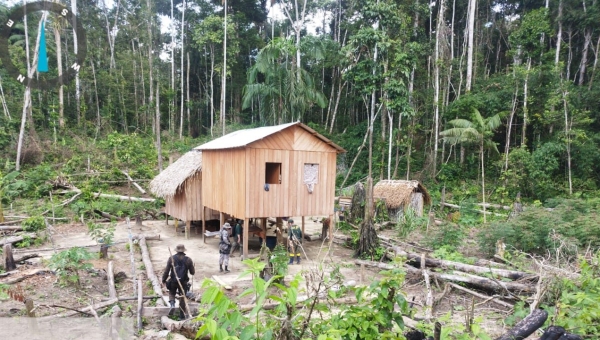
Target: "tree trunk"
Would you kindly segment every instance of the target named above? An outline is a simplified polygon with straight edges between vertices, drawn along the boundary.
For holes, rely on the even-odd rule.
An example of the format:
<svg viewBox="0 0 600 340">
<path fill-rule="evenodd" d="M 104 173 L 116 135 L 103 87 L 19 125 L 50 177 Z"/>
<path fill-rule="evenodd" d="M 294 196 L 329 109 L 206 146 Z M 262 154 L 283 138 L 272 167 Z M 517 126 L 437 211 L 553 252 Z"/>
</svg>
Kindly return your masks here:
<svg viewBox="0 0 600 340">
<path fill-rule="evenodd" d="M 180 105 L 180 115 L 179 138 L 182 139 L 183 137 L 183 132 L 184 110 L 184 60 L 185 52 L 184 54 L 185 46 L 185 34 L 184 36 L 185 19 L 186 1 L 184 0 L 182 3 L 182 11 L 181 34 L 181 60 L 180 77 L 181 93 L 180 100 L 181 98 Z M 188 80 L 189 83 L 189 77 Z"/>
<path fill-rule="evenodd" d="M 587 58 L 592 37 L 592 32 L 590 29 L 586 28 L 584 31 L 584 43 L 582 52 L 582 56 L 580 64 L 579 73 L 579 78 L 578 85 L 581 86 L 584 84 L 586 70 L 587 62 Z"/>
<path fill-rule="evenodd" d="M 474 44 L 474 39 L 475 19 L 477 0 L 469 0 L 468 26 L 468 44 L 467 59 L 466 88 L 466 92 L 470 92 L 472 87 L 473 67 L 473 56 L 475 47 Z"/>
<path fill-rule="evenodd" d="M 77 122 L 78 126 L 81 126 L 81 90 L 79 74 L 78 71 L 75 75 L 75 92 L 76 102 Z M 76 54 L 78 53 L 78 44 L 76 28 L 73 26 L 73 40 L 74 48 L 73 53 Z M 77 0 L 71 0 L 71 11 L 73 15 L 77 15 Z"/>
<path fill-rule="evenodd" d="M 434 75 L 434 129 L 433 134 L 434 141 L 433 164 L 433 172 L 432 177 L 435 178 L 437 174 L 437 162 L 439 138 L 440 107 L 440 73 L 441 55 L 440 46 L 442 37 L 442 33 L 444 25 L 444 20 L 445 4 L 444 0 L 441 0 L 438 15 L 436 33 L 435 52 Z"/>
<path fill-rule="evenodd" d="M 156 128 L 156 144 L 158 161 L 158 165 L 159 173 L 163 171 L 162 158 L 161 133 L 161 125 L 160 108 L 159 85 L 157 81 L 156 92 L 156 115 L 155 119 L 156 123 L 155 122 Z"/>
<path fill-rule="evenodd" d="M 223 66 L 221 84 L 220 114 L 220 119 L 222 127 L 222 135 L 225 135 L 225 130 L 226 122 L 225 124 L 226 114 L 226 79 L 227 57 L 227 0 L 224 0 L 224 28 L 223 51 Z"/>
<path fill-rule="evenodd" d="M 486 222 L 486 213 L 485 192 L 485 176 L 484 167 L 485 169 L 484 160 L 484 145 L 483 140 L 484 136 L 481 136 L 482 139 L 480 147 L 481 160 L 481 164 L 482 184 L 482 192 L 483 212 L 483 219 L 484 225 Z"/>
<path fill-rule="evenodd" d="M 109 298 L 111 299 L 118 298 L 114 280 L 113 260 L 108 262 L 107 271 L 107 278 L 108 284 Z"/>
<path fill-rule="evenodd" d="M 61 37 L 59 28 L 55 26 L 53 30 L 55 39 L 56 46 L 57 68 L 59 77 L 62 77 L 62 50 Z M 64 88 L 63 84 L 60 84 L 59 89 L 59 126 L 62 130 L 65 126 L 64 115 Z"/>
<path fill-rule="evenodd" d="M 527 64 L 527 68 L 524 85 L 523 92 L 524 97 L 523 98 L 523 122 L 522 127 L 521 146 L 525 146 L 527 141 L 526 135 L 526 131 L 528 122 L 528 105 L 527 107 L 528 99 L 528 83 L 529 75 L 531 68 L 531 59 L 529 56 Z"/>
<path fill-rule="evenodd" d="M 214 72 L 214 49 L 211 45 L 211 57 L 210 55 L 211 63 L 211 68 L 209 72 L 210 74 L 210 113 L 211 111 L 210 125 L 211 137 L 213 136 L 214 120 L 215 109 L 214 106 L 214 82 L 213 78 Z"/>
<path fill-rule="evenodd" d="M 563 0 L 559 0 L 559 4 L 557 20 L 558 26 L 557 38 L 555 56 L 555 65 L 559 65 L 558 64 L 560 60 L 560 51 L 562 40 L 562 18 L 563 4 Z"/>
<path fill-rule="evenodd" d="M 148 21 L 147 25 L 148 37 L 148 53 L 149 75 L 149 97 L 147 115 L 149 117 L 151 117 L 151 108 L 154 98 L 154 92 L 153 85 L 154 87 L 153 73 L 153 69 L 152 46 L 153 46 L 152 39 L 152 22 L 153 14 L 151 10 L 151 4 L 152 4 L 151 0 L 147 0 L 146 3 L 148 14 Z M 157 125 L 157 122 L 154 123 Z M 158 130 L 160 129 L 156 128 Z"/>
<path fill-rule="evenodd" d="M 561 89 L 562 94 L 563 106 L 564 110 L 565 130 L 565 135 L 567 156 L 568 176 L 569 191 L 569 195 L 573 194 L 572 184 L 572 180 L 571 151 L 570 127 L 568 116 L 567 93 L 566 89 Z M 563 83 L 561 78 L 561 85 Z"/>
</svg>

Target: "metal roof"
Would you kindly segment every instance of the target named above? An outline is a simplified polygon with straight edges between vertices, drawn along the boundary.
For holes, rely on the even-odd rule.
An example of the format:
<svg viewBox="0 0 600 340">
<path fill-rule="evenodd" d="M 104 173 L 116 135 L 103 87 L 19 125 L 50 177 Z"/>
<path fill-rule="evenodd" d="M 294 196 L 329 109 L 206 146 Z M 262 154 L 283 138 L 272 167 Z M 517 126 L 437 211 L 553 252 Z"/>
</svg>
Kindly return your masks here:
<svg viewBox="0 0 600 340">
<path fill-rule="evenodd" d="M 284 124 L 273 126 L 268 126 L 250 129 L 246 129 L 235 131 L 226 135 L 194 148 L 196 150 L 212 150 L 227 149 L 243 147 L 293 126 L 297 126 L 301 127 L 330 146 L 336 149 L 338 153 L 343 153 L 345 150 L 303 123 L 297 122 Z"/>
</svg>

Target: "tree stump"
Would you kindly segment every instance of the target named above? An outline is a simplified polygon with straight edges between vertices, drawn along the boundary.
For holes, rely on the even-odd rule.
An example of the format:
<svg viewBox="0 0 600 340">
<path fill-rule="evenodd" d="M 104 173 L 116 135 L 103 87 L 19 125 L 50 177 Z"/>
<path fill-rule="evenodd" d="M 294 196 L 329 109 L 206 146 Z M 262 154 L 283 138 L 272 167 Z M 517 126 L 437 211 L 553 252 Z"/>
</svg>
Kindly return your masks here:
<svg viewBox="0 0 600 340">
<path fill-rule="evenodd" d="M 526 338 L 533 333 L 544 324 L 549 314 L 545 311 L 540 309 L 536 309 L 530 314 L 518 323 L 511 329 L 506 333 L 495 340 L 522 340 Z"/>
<path fill-rule="evenodd" d="M 109 246 L 105 244 L 102 244 L 100 248 L 100 259 L 108 259 L 108 250 Z"/>
<path fill-rule="evenodd" d="M 10 244 L 5 244 L 3 248 L 3 261 L 4 267 L 6 272 L 11 271 L 16 269 L 16 264 L 13 257 L 12 245 Z"/>
</svg>

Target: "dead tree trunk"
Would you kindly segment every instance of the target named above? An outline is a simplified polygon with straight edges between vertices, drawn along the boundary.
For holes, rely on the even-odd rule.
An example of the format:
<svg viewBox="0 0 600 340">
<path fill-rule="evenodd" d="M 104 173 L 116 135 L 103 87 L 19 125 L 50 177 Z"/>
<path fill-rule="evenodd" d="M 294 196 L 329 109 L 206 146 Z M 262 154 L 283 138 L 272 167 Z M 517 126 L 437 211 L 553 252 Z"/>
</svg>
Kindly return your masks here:
<svg viewBox="0 0 600 340">
<path fill-rule="evenodd" d="M 146 274 L 147 278 L 151 281 L 153 289 L 156 295 L 162 296 L 164 301 L 167 306 L 168 304 L 168 298 L 163 295 L 161 284 L 156 275 L 149 254 L 146 243 L 146 239 L 142 237 L 139 241 L 139 243 L 142 253 L 142 259 L 144 263 L 146 270 Z"/>
<path fill-rule="evenodd" d="M 109 261 L 107 271 L 107 277 L 109 294 L 109 298 L 112 299 L 117 298 L 117 294 L 114 279 L 113 261 Z"/>
<path fill-rule="evenodd" d="M 16 264 L 13 257 L 12 246 L 11 244 L 5 244 L 3 248 L 3 264 L 6 272 L 11 271 L 16 269 Z"/>
</svg>

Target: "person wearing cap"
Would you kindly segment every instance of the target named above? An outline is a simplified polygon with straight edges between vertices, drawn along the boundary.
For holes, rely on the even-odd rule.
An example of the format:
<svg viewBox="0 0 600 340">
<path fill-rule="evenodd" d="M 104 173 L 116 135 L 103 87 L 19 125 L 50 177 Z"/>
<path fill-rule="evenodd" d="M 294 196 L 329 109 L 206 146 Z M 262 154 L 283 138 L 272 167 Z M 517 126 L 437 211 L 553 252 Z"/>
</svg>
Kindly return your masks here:
<svg viewBox="0 0 600 340">
<path fill-rule="evenodd" d="M 243 239 L 243 225 L 244 221 L 242 220 L 236 220 L 238 221 L 233 230 L 232 237 L 233 235 L 233 248 L 230 255 L 231 257 L 235 256 L 233 254 L 239 247 L 240 251 L 240 256 L 243 256 L 243 247 L 242 243 Z"/>
<path fill-rule="evenodd" d="M 300 264 L 300 257 L 301 255 L 300 250 L 300 246 L 302 239 L 302 232 L 299 226 L 295 225 L 293 219 L 288 219 L 288 243 L 289 253 L 290 259 L 289 264 L 293 264 L 294 257 L 296 256 L 297 264 Z"/>
<path fill-rule="evenodd" d="M 220 234 L 219 252 L 220 252 L 219 262 L 220 272 L 229 273 L 228 267 L 229 259 L 232 246 L 229 238 L 230 236 L 231 226 L 229 223 L 225 223 L 222 228 Z M 223 270 L 223 266 L 226 268 Z"/>
<path fill-rule="evenodd" d="M 192 277 L 195 273 L 194 263 L 185 253 L 186 249 L 183 244 L 180 244 L 175 247 L 176 254 L 169 258 L 165 269 L 162 276 L 162 283 L 168 289 L 170 306 L 172 309 L 171 313 L 175 306 L 175 298 L 178 293 L 180 296 L 180 319 L 185 319 L 185 301 L 184 296 L 189 292 L 190 288 L 188 272 Z M 184 292 L 180 291 L 183 286 Z"/>
</svg>

